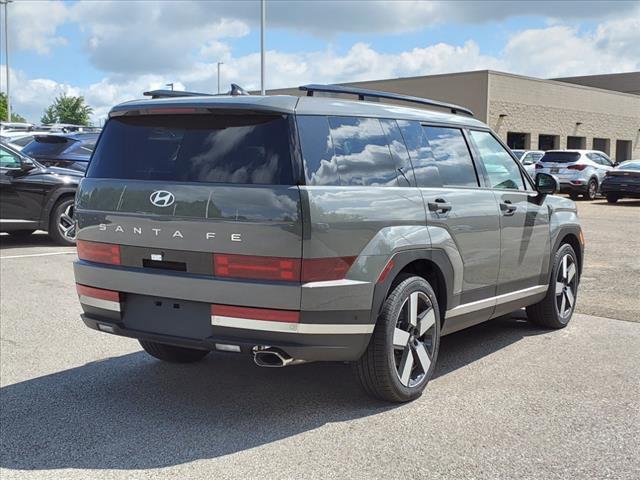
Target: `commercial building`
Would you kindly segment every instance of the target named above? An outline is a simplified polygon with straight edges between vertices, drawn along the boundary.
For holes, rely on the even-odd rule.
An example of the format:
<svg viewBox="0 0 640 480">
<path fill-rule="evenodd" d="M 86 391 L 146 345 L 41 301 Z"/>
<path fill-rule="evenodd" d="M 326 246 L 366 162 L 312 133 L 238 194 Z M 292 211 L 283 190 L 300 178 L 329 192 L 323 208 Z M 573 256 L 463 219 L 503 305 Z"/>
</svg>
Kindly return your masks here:
<svg viewBox="0 0 640 480">
<path fill-rule="evenodd" d="M 476 117 L 489 125 L 512 148 L 549 150 L 553 149 L 576 148 L 601 150 L 617 161 L 640 157 L 640 72 L 547 80 L 488 70 L 447 74 L 346 83 L 348 85 L 428 98 L 455 103 L 472 109 Z M 269 90 L 269 94 L 304 94 L 296 89 Z"/>
</svg>

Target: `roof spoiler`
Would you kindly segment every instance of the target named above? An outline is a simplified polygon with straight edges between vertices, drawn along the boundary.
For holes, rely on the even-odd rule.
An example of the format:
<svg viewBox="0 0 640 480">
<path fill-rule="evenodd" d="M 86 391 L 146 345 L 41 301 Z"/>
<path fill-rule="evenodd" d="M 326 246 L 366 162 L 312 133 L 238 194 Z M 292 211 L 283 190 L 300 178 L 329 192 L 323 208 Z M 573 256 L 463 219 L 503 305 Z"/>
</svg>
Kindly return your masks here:
<svg viewBox="0 0 640 480">
<path fill-rule="evenodd" d="M 474 115 L 471 110 L 461 106 L 430 99 L 400 94 L 375 90 L 347 86 L 314 84 L 299 86 L 299 90 L 306 91 L 308 96 L 313 96 L 315 92 L 339 94 L 348 94 L 357 95 L 359 100 L 365 100 L 366 97 L 373 98 L 389 99 L 430 106 L 446 109 L 450 111 L 454 114 L 462 113 L 473 117 Z"/>
<path fill-rule="evenodd" d="M 151 96 L 152 99 L 165 98 L 178 98 L 183 97 L 206 96 L 218 96 L 213 94 L 187 91 L 166 90 L 161 89 L 148 91 L 143 93 L 144 96 Z M 250 95 L 247 91 L 235 83 L 232 83 L 230 91 L 225 94 L 228 95 L 235 96 L 246 95 Z"/>
</svg>

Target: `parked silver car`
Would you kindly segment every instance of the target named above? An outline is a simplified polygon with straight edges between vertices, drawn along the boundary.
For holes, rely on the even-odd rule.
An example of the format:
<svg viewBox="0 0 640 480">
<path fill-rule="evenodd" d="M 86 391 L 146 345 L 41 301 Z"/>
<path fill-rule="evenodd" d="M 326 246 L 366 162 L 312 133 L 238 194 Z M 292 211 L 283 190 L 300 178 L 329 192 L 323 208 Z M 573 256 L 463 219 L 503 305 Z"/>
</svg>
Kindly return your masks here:
<svg viewBox="0 0 640 480">
<path fill-rule="evenodd" d="M 594 200 L 607 172 L 613 169 L 614 165 L 610 158 L 603 152 L 592 150 L 551 150 L 546 152 L 542 158 L 535 166 L 535 174 L 542 173 L 550 174 L 556 177 L 560 183 L 561 192 L 569 194 L 572 199 L 576 200 L 581 193 L 585 199 Z"/>
<path fill-rule="evenodd" d="M 544 156 L 545 152 L 541 150 L 530 150 L 516 149 L 512 151 L 520 161 L 529 175 L 533 178 L 535 175 L 535 164 L 539 162 L 543 156 Z"/>
</svg>

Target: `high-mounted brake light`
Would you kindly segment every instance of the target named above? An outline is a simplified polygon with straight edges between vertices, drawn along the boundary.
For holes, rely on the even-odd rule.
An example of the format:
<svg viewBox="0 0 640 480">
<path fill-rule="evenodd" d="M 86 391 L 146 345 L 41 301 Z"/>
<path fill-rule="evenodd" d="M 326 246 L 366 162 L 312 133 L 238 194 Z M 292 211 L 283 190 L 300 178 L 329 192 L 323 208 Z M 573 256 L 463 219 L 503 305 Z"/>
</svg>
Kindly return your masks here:
<svg viewBox="0 0 640 480">
<path fill-rule="evenodd" d="M 214 254 L 214 273 L 216 276 L 262 280 L 276 280 L 297 282 L 300 281 L 300 259 L 281 257 L 271 257 L 229 254 Z"/>
<path fill-rule="evenodd" d="M 298 323 L 300 318 L 300 312 L 291 310 L 282 310 L 246 307 L 241 307 L 225 305 L 211 304 L 211 315 L 221 317 L 240 318 L 254 320 L 271 321 L 293 323 Z"/>
<path fill-rule="evenodd" d="M 94 242 L 81 240 L 77 240 L 76 244 L 78 256 L 81 260 L 85 260 L 100 263 L 116 265 L 120 265 L 120 246 L 116 244 L 110 244 L 98 242 Z"/>
</svg>

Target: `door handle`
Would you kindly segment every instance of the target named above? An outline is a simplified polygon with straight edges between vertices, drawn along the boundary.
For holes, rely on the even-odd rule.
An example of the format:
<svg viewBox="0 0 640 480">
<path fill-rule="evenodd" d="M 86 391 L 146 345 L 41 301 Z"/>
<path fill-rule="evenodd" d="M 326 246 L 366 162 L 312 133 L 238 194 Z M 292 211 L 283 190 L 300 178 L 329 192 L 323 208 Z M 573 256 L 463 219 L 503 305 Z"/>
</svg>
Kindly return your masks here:
<svg viewBox="0 0 640 480">
<path fill-rule="evenodd" d="M 512 204 L 513 203 L 509 200 L 505 200 L 505 201 L 500 203 L 500 209 L 504 215 L 509 216 L 513 215 L 516 211 L 517 210 L 517 206 Z"/>
<path fill-rule="evenodd" d="M 449 212 L 452 208 L 452 204 L 441 198 L 437 198 L 432 202 L 428 202 L 428 209 L 433 212 L 440 213 L 445 213 Z"/>
</svg>

